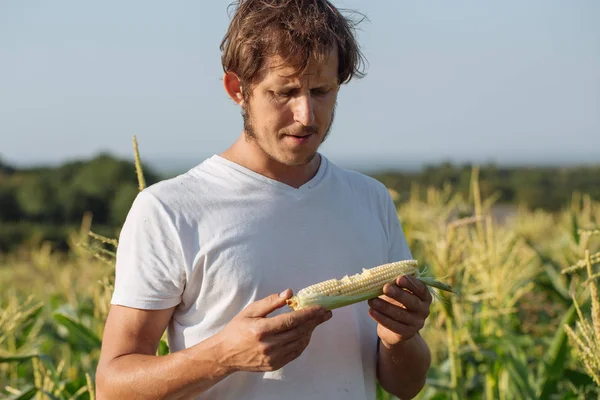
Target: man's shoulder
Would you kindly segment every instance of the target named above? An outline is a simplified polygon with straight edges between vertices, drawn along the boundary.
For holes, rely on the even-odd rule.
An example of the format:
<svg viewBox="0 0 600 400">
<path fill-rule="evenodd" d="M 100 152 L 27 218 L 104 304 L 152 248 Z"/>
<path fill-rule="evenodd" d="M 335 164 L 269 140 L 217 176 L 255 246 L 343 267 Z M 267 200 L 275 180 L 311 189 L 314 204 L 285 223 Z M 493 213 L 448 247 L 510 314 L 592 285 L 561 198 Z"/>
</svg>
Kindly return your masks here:
<svg viewBox="0 0 600 400">
<path fill-rule="evenodd" d="M 207 159 L 188 170 L 177 175 L 159 181 L 147 187 L 140 193 L 140 197 L 145 197 L 155 204 L 159 203 L 168 208 L 174 208 L 182 204 L 189 203 L 189 199 L 198 199 L 203 197 L 203 192 L 210 192 L 211 188 L 207 181 L 207 174 L 211 174 L 210 159 Z"/>
<path fill-rule="evenodd" d="M 172 198 L 178 198 L 185 193 L 194 180 L 189 171 L 176 176 L 161 180 L 145 188 L 143 192 L 162 201 L 166 201 Z"/>
</svg>

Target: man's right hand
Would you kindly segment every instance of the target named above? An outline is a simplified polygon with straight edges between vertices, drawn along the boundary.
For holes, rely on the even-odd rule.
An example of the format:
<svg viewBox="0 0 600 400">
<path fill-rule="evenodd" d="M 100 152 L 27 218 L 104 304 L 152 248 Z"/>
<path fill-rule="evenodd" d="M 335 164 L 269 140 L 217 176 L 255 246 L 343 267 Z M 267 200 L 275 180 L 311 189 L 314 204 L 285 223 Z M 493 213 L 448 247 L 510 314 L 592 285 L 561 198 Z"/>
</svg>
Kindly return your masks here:
<svg viewBox="0 0 600 400">
<path fill-rule="evenodd" d="M 179 399 L 202 393 L 232 373 L 242 370 L 251 371 L 266 371 L 277 370 L 299 356 L 307 346 L 315 327 L 332 317 L 330 312 L 321 313 L 318 307 L 267 317 L 268 314 L 284 306 L 291 295 L 291 290 L 285 290 L 283 298 L 275 294 L 250 304 L 235 317 L 220 332 L 193 346 L 164 356 L 155 356 L 159 341 L 173 314 L 174 307 L 163 310 L 143 310 L 119 306 L 111 306 L 104 332 L 102 350 L 96 376 L 97 399 Z"/>
<path fill-rule="evenodd" d="M 308 345 L 315 328 L 332 317 L 332 312 L 316 306 L 271 317 L 266 316 L 284 306 L 293 293 L 288 289 L 279 295 L 274 294 L 250 304 L 246 307 L 219 333 L 215 339 L 218 358 L 217 362 L 231 371 L 270 371 L 277 370 L 300 356 Z"/>
</svg>

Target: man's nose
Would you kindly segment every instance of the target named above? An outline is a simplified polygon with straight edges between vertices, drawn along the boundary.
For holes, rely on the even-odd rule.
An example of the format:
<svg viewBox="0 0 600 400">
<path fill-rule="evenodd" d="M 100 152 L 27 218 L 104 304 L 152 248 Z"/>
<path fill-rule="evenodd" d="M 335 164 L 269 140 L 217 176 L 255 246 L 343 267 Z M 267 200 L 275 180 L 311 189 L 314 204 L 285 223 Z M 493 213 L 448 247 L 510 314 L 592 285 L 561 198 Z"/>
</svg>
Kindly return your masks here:
<svg viewBox="0 0 600 400">
<path fill-rule="evenodd" d="M 310 94 L 306 95 L 302 95 L 297 97 L 295 102 L 294 117 L 295 121 L 305 126 L 312 126 L 314 123 L 314 110 Z"/>
</svg>

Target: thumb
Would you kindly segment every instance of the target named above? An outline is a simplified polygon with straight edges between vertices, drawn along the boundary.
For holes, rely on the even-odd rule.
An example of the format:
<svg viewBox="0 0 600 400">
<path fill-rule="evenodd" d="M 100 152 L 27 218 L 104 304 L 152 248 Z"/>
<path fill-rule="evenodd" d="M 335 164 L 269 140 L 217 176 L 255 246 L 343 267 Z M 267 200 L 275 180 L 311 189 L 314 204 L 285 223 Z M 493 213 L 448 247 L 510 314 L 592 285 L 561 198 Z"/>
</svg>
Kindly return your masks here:
<svg viewBox="0 0 600 400">
<path fill-rule="evenodd" d="M 247 317 L 266 317 L 270 313 L 286 305 L 286 300 L 290 298 L 292 294 L 292 292 L 289 288 L 278 294 L 272 294 L 264 298 L 249 304 L 242 312 L 243 315 Z"/>
</svg>

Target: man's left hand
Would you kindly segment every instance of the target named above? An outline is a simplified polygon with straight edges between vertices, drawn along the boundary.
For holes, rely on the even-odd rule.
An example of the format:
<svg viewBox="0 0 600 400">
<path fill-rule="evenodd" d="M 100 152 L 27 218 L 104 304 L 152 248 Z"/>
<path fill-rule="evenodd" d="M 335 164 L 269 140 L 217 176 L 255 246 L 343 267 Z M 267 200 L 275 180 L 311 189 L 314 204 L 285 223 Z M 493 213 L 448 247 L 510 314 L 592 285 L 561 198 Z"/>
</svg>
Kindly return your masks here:
<svg viewBox="0 0 600 400">
<path fill-rule="evenodd" d="M 429 315 L 432 296 L 425 284 L 416 278 L 409 276 L 401 276 L 392 284 L 386 284 L 384 288 L 384 295 L 368 301 L 370 307 L 369 314 L 378 324 L 377 329 L 378 336 L 387 348 L 405 342 L 417 334 L 424 325 L 425 321 Z"/>
</svg>

